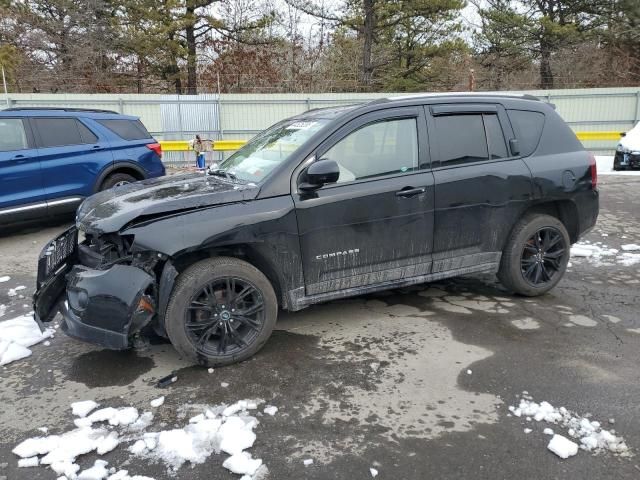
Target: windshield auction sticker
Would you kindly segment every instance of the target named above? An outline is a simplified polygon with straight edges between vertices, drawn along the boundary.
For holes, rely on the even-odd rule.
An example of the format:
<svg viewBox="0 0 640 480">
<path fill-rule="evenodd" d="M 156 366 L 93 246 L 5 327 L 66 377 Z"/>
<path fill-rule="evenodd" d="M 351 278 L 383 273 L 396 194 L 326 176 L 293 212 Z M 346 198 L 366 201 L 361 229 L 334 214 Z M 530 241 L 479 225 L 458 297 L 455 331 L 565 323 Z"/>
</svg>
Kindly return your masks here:
<svg viewBox="0 0 640 480">
<path fill-rule="evenodd" d="M 297 122 L 290 125 L 285 128 L 288 130 L 303 130 L 311 128 L 317 124 L 317 122 L 308 122 L 300 121 L 302 122 Z"/>
</svg>

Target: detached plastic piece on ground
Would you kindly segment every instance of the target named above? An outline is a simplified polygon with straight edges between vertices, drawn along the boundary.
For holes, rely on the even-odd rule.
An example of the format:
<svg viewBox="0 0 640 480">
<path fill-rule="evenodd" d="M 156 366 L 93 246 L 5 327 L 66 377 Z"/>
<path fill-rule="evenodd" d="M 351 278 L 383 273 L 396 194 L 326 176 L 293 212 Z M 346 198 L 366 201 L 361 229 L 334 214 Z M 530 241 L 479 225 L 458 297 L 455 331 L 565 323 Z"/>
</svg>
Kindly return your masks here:
<svg viewBox="0 0 640 480">
<path fill-rule="evenodd" d="M 162 378 L 158 381 L 156 386 L 159 388 L 164 388 L 176 382 L 178 378 L 174 373 Z"/>
</svg>

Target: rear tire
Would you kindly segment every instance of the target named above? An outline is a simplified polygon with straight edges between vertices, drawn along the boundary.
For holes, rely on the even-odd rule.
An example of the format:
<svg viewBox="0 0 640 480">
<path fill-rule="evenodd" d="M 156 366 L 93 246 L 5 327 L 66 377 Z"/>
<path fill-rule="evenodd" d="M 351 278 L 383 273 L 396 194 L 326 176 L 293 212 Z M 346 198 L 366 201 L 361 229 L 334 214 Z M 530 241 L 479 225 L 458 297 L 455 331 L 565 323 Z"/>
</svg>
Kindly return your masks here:
<svg viewBox="0 0 640 480">
<path fill-rule="evenodd" d="M 271 284 L 264 274 L 249 263 L 230 257 L 218 257 L 201 261 L 191 266 L 178 277 L 169 302 L 165 318 L 165 329 L 172 344 L 181 355 L 195 364 L 210 367 L 228 365 L 248 359 L 262 348 L 270 336 L 276 323 L 278 310 L 277 297 Z"/>
<path fill-rule="evenodd" d="M 115 173 L 108 176 L 103 182 L 100 188 L 100 192 L 111 188 L 115 186 L 122 185 L 135 182 L 137 179 L 132 176 L 128 174 L 122 173 Z"/>
<path fill-rule="evenodd" d="M 553 216 L 541 214 L 529 214 L 520 219 L 514 227 L 503 251 L 498 277 L 502 284 L 511 291 L 526 296 L 536 296 L 544 294 L 556 285 L 565 273 L 570 254 L 570 240 L 569 235 L 563 223 Z"/>
</svg>

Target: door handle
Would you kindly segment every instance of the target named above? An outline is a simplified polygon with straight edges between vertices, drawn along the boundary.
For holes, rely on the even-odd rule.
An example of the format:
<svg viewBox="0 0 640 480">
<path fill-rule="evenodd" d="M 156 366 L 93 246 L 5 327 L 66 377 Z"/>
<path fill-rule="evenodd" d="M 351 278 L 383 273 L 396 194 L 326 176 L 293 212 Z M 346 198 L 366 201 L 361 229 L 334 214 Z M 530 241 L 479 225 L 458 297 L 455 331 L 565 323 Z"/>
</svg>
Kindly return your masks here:
<svg viewBox="0 0 640 480">
<path fill-rule="evenodd" d="M 425 187 L 414 188 L 410 187 L 406 187 L 401 190 L 396 192 L 396 196 L 406 198 L 411 197 L 425 193 L 426 189 Z"/>
<path fill-rule="evenodd" d="M 20 160 L 24 161 L 27 160 L 28 157 L 24 155 L 20 154 L 18 154 L 14 156 L 13 155 L 12 160 Z"/>
<path fill-rule="evenodd" d="M 91 149 L 94 150 L 101 150 L 102 148 L 102 146 L 98 145 L 93 146 Z"/>
</svg>

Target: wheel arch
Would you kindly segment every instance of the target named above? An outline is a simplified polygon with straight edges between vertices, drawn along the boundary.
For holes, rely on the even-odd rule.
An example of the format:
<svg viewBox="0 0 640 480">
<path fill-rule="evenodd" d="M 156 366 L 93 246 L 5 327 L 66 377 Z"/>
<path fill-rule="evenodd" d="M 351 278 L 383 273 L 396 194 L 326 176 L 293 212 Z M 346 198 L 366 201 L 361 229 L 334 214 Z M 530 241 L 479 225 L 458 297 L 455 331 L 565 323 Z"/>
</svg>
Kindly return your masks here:
<svg viewBox="0 0 640 480">
<path fill-rule="evenodd" d="M 94 193 L 99 191 L 106 178 L 115 173 L 124 173 L 132 176 L 137 180 L 142 180 L 146 178 L 146 174 L 144 170 L 134 162 L 127 160 L 119 160 L 110 165 L 101 172 L 95 182 L 93 189 Z"/>
<path fill-rule="evenodd" d="M 278 269 L 256 245 L 249 243 L 242 243 L 240 244 L 228 245 L 178 253 L 171 260 L 172 264 L 178 274 L 184 271 L 188 267 L 201 260 L 216 257 L 230 257 L 245 261 L 256 268 L 267 277 L 273 288 L 280 306 L 286 301 L 283 290 L 284 283 Z"/>
<path fill-rule="evenodd" d="M 563 200 L 554 200 L 535 204 L 523 212 L 521 218 L 530 214 L 546 214 L 554 217 L 560 220 L 568 231 L 570 240 L 572 244 L 578 241 L 579 237 L 579 223 L 578 209 L 575 203 L 570 200 L 567 199 Z"/>
</svg>

